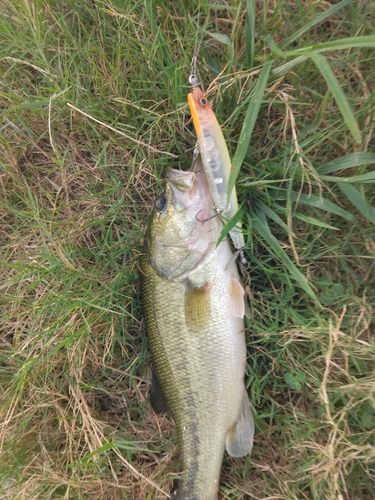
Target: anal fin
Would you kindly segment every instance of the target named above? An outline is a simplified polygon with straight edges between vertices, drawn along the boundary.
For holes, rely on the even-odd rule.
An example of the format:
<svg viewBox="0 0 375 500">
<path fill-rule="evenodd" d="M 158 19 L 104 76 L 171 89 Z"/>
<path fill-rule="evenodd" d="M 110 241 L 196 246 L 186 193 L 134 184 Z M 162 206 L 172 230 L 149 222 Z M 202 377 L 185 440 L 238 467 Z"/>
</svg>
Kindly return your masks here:
<svg viewBox="0 0 375 500">
<path fill-rule="evenodd" d="M 158 413 L 165 413 L 169 410 L 158 379 L 154 371 L 153 374 L 150 395 L 150 399 L 151 405 L 154 411 Z"/>
<path fill-rule="evenodd" d="M 253 445 L 254 428 L 254 424 L 247 393 L 244 389 L 244 392 L 240 411 L 237 420 L 233 426 L 228 432 L 226 438 L 226 449 L 229 455 L 235 457 L 239 457 L 244 456 L 250 453 Z"/>
</svg>

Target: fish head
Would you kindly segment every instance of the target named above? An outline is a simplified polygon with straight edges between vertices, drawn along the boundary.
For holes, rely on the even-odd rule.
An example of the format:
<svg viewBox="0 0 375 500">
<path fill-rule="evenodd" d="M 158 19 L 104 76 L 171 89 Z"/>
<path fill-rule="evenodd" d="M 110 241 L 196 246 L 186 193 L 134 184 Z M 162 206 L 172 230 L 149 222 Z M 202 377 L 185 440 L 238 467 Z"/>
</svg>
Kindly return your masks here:
<svg viewBox="0 0 375 500">
<path fill-rule="evenodd" d="M 199 156 L 192 169 L 185 171 L 168 168 L 165 177 L 165 191 L 155 200 L 154 207 L 145 237 L 145 251 L 150 263 L 158 275 L 169 280 L 181 281 L 187 277 L 188 273 L 197 267 L 202 260 L 213 251 L 222 226 L 219 216 L 211 218 L 214 214 L 212 197 L 200 157 Z"/>
</svg>

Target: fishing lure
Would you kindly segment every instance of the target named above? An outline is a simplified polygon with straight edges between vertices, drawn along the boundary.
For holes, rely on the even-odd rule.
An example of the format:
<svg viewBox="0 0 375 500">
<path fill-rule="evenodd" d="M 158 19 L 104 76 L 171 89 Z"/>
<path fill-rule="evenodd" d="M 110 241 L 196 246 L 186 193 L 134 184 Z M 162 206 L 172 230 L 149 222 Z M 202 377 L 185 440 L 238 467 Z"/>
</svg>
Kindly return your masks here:
<svg viewBox="0 0 375 500">
<path fill-rule="evenodd" d="M 220 126 L 206 96 L 201 90 L 199 81 L 196 73 L 197 55 L 193 56 L 191 68 L 191 74 L 188 80 L 192 86 L 192 90 L 188 95 L 188 102 L 193 121 L 194 126 L 198 141 L 198 145 L 203 164 L 210 187 L 213 200 L 216 206 L 212 207 L 226 219 L 230 219 L 235 215 L 238 210 L 238 204 L 236 191 L 234 187 L 231 194 L 228 198 L 228 184 L 231 171 L 231 162 L 227 146 Z M 237 223 L 230 233 L 234 246 L 238 249 L 243 248 L 245 244 L 243 235 L 241 231 L 241 224 Z"/>
</svg>

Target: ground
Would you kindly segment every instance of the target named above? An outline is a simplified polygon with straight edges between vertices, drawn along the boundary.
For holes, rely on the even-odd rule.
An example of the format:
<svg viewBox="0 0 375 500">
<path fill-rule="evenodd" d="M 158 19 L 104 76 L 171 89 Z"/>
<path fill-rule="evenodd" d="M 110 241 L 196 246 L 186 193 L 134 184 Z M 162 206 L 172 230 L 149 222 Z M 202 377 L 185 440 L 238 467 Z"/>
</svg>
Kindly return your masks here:
<svg viewBox="0 0 375 500">
<path fill-rule="evenodd" d="M 246 381 L 257 426 L 252 456 L 241 459 L 224 458 L 219 499 L 369 500 L 375 497 L 375 322 L 375 172 L 374 109 L 375 5 L 373 1 L 233 0 L 229 2 L 104 1 L 2 0 L 0 16 L 0 103 L 3 120 L 0 135 L 0 386 L 0 489 L 6 499 L 166 499 L 179 465 L 172 420 L 151 410 L 149 399 L 151 369 L 141 305 L 138 263 L 146 224 L 166 166 L 189 167 L 196 141 L 186 100 L 191 57 L 197 49 L 199 76 L 222 127 L 233 162 L 250 267 L 244 275 L 251 312 L 247 327 L 248 361 Z"/>
</svg>

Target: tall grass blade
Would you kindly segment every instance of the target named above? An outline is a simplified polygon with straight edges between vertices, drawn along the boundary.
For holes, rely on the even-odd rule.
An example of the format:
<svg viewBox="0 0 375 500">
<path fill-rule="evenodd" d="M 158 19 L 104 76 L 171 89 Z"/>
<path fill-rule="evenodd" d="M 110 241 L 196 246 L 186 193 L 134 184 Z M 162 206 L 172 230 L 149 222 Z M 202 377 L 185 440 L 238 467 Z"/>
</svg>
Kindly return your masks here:
<svg viewBox="0 0 375 500">
<path fill-rule="evenodd" d="M 254 65 L 255 38 L 255 21 L 256 9 L 255 0 L 247 0 L 247 10 L 246 25 L 245 40 L 248 69 L 251 70 Z"/>
<path fill-rule="evenodd" d="M 287 57 L 287 53 L 281 50 L 276 44 L 273 39 L 272 35 L 269 34 L 265 36 L 265 40 L 271 51 L 274 55 L 283 59 Z"/>
<path fill-rule="evenodd" d="M 283 75 L 287 73 L 292 69 L 299 64 L 300 64 L 308 59 L 308 56 L 304 55 L 297 57 L 291 61 L 280 66 L 279 67 L 272 70 L 272 75 L 276 77 L 282 76 Z"/>
<path fill-rule="evenodd" d="M 236 182 L 241 166 L 247 152 L 252 133 L 254 128 L 259 111 L 264 95 L 265 89 L 267 84 L 272 62 L 268 61 L 263 67 L 253 91 L 252 95 L 245 118 L 240 135 L 237 148 L 232 163 L 233 169 L 228 182 L 228 198 L 229 198 Z"/>
<path fill-rule="evenodd" d="M 295 236 L 293 232 L 283 221 L 273 210 L 260 200 L 257 200 L 253 203 L 257 206 L 272 220 L 277 224 L 284 230 L 289 234 Z"/>
<path fill-rule="evenodd" d="M 216 61 L 211 55 L 209 50 L 203 48 L 201 51 L 206 63 L 212 72 L 215 78 L 221 73 L 221 69 L 217 62 Z"/>
<path fill-rule="evenodd" d="M 96 456 L 114 448 L 114 446 L 115 446 L 113 442 L 109 442 L 107 443 L 95 450 L 91 452 L 89 452 L 83 456 L 78 460 L 67 465 L 68 468 L 75 468 L 79 465 L 82 464 L 86 464 L 90 463 L 91 459 Z"/>
<path fill-rule="evenodd" d="M 375 182 L 375 171 L 371 172 L 359 175 L 350 177 L 343 177 L 335 176 L 321 175 L 320 178 L 321 180 L 329 182 L 355 183 L 370 183 Z"/>
<path fill-rule="evenodd" d="M 314 19 L 298 30 L 292 35 L 287 38 L 280 44 L 280 48 L 284 49 L 287 46 L 292 43 L 299 38 L 303 34 L 326 19 L 335 14 L 340 10 L 350 4 L 353 0 L 343 0 L 326 11 L 325 11 L 320 14 Z"/>
<path fill-rule="evenodd" d="M 217 241 L 216 247 L 217 246 L 218 246 L 242 218 L 244 213 L 244 210 L 241 206 L 240 208 L 234 215 L 224 226 Z"/>
<path fill-rule="evenodd" d="M 265 36 L 265 40 L 271 51 L 276 56 L 284 59 L 288 57 L 294 57 L 303 55 L 311 57 L 311 54 L 316 54 L 322 52 L 338 50 L 345 50 L 357 48 L 375 48 L 375 35 L 371 35 L 359 37 L 353 37 L 331 41 L 320 44 L 312 45 L 289 51 L 283 51 L 275 42 L 271 34 Z"/>
<path fill-rule="evenodd" d="M 273 251 L 274 255 L 286 266 L 290 274 L 302 289 L 314 300 L 317 305 L 319 304 L 319 300 L 303 275 L 293 263 L 285 252 L 276 238 L 271 232 L 264 213 L 261 209 L 257 209 L 256 214 L 252 211 L 248 212 L 252 220 L 253 227 L 266 242 Z"/>
<path fill-rule="evenodd" d="M 369 36 L 353 37 L 331 41 L 302 48 L 291 51 L 284 52 L 284 57 L 296 56 L 302 54 L 306 54 L 308 55 L 313 52 L 316 53 L 338 50 L 345 50 L 357 48 L 375 48 L 375 35 L 367 35 Z"/>
<path fill-rule="evenodd" d="M 375 225 L 375 208 L 368 202 L 363 194 L 353 186 L 349 184 L 341 183 L 341 182 L 337 184 L 340 189 L 355 207 L 359 211 L 369 220 Z"/>
<path fill-rule="evenodd" d="M 339 230 L 339 228 L 337 228 L 331 225 L 319 220 L 314 217 L 311 217 L 304 214 L 298 213 L 294 213 L 294 217 L 298 219 L 313 225 L 320 227 L 327 228 L 325 229 Z"/>
<path fill-rule="evenodd" d="M 289 197 L 290 201 L 295 202 L 298 204 L 302 204 L 312 206 L 318 209 L 341 216 L 345 219 L 351 221 L 356 218 L 349 212 L 336 205 L 336 204 L 322 197 L 315 195 L 311 195 L 301 194 L 294 192 L 288 194 L 278 191 L 276 198 L 285 200 Z M 267 189 L 273 189 L 271 186 Z"/>
<path fill-rule="evenodd" d="M 234 46 L 230 37 L 226 35 L 218 33 L 207 32 L 208 35 L 213 38 L 219 42 L 224 44 L 231 48 Z"/>
<path fill-rule="evenodd" d="M 369 153 L 353 153 L 343 157 L 337 158 L 331 161 L 324 164 L 317 168 L 317 172 L 320 174 L 327 174 L 339 171 L 364 165 L 371 164 L 375 163 L 375 154 Z"/>
<path fill-rule="evenodd" d="M 226 35 L 218 33 L 207 32 L 208 35 L 219 42 L 227 46 L 228 46 L 229 50 L 228 57 L 228 62 L 233 61 L 234 57 L 234 49 L 232 41 L 230 37 Z"/>
<path fill-rule="evenodd" d="M 330 90 L 338 105 L 345 122 L 347 125 L 355 140 L 359 143 L 361 142 L 361 134 L 356 120 L 350 105 L 338 81 L 325 57 L 316 53 L 311 53 L 310 56 L 313 61 L 314 62 L 324 78 Z"/>
</svg>

